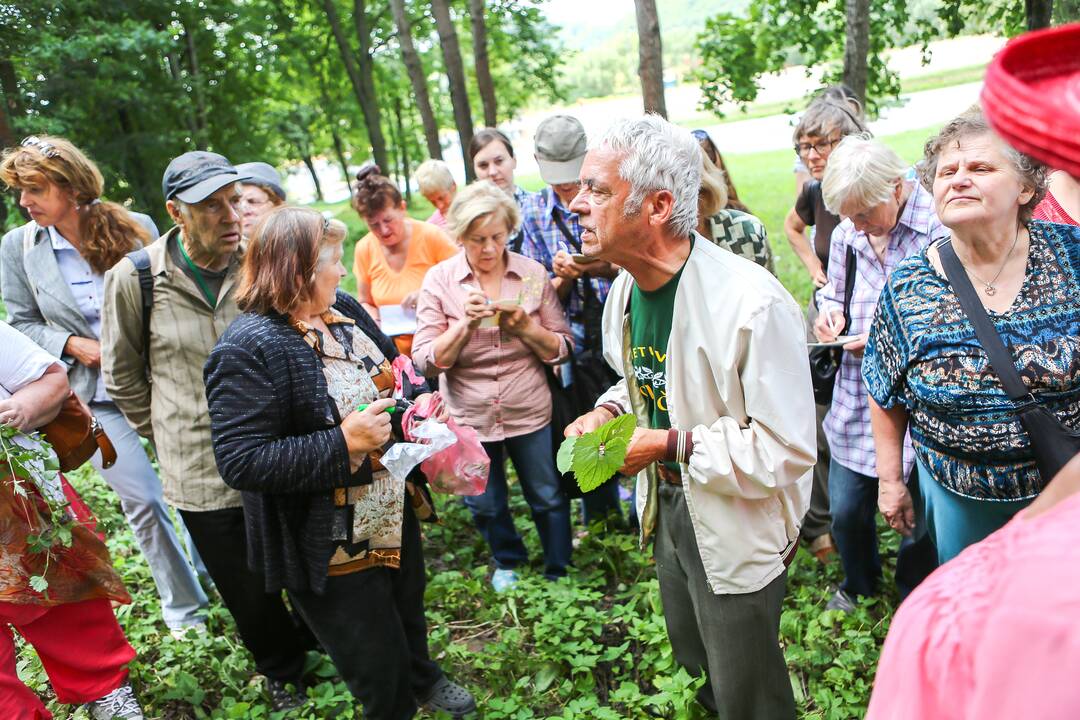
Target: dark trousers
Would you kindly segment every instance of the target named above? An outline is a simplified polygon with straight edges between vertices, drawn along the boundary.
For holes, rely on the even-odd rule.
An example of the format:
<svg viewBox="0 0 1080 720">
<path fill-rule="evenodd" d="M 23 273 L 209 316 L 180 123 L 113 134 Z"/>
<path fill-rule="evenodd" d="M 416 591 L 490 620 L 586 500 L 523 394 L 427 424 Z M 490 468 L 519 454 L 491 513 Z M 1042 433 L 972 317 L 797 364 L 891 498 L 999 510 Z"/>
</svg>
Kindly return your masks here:
<svg viewBox="0 0 1080 720">
<path fill-rule="evenodd" d="M 881 562 L 879 554 L 876 519 L 878 512 L 878 479 L 849 469 L 834 460 L 830 464 L 829 487 L 833 537 L 840 556 L 845 575 L 840 589 L 852 596 L 866 596 L 876 594 L 881 576 Z M 897 558 L 896 581 L 902 599 L 937 566 L 936 553 L 927 532 L 918 481 L 914 474 L 907 487 L 912 496 L 916 520 L 912 535 L 902 539 Z"/>
<path fill-rule="evenodd" d="M 180 511 L 185 524 L 225 605 L 233 616 L 241 639 L 254 658 L 257 671 L 271 679 L 299 684 L 306 655 L 306 646 L 302 632 L 290 616 L 281 594 L 266 593 L 263 572 L 250 569 L 247 562 L 247 544 L 243 509 L 239 507 L 210 511 Z"/>
<path fill-rule="evenodd" d="M 761 590 L 743 594 L 714 594 L 709 588 L 682 488 L 662 483 L 659 488 L 658 519 L 654 551 L 666 626 L 676 661 L 694 675 L 706 673 L 708 682 L 699 694 L 702 704 L 726 720 L 794 720 L 796 713 L 792 689 L 779 639 L 779 625 L 787 575 L 786 570 Z"/>
<path fill-rule="evenodd" d="M 491 461 L 487 488 L 481 496 L 464 496 L 463 501 L 472 513 L 478 529 L 491 548 L 497 567 L 501 569 L 511 569 L 528 562 L 527 550 L 515 527 L 508 503 L 508 488 L 504 469 L 505 452 L 510 456 L 539 535 L 545 558 L 545 575 L 552 579 L 566 575 L 572 551 L 569 502 L 562 490 L 552 454 L 550 426 L 498 442 L 484 442 L 483 446 Z"/>
<path fill-rule="evenodd" d="M 620 476 L 616 475 L 596 489 L 582 495 L 583 520 L 586 527 L 593 522 L 612 519 L 620 524 L 623 518 L 621 503 L 619 495 L 620 489 Z"/>
<path fill-rule="evenodd" d="M 829 405 L 816 405 L 816 418 L 818 459 L 813 469 L 813 480 L 809 507 L 802 524 L 802 537 L 807 541 L 811 541 L 831 531 L 832 516 L 830 510 L 831 498 L 829 489 L 831 454 L 822 424 Z"/>
<path fill-rule="evenodd" d="M 376 567 L 345 575 L 328 578 L 324 594 L 288 591 L 290 599 L 327 652 L 350 691 L 362 703 L 364 720 L 401 720 L 414 717 L 418 700 L 426 698 L 443 673 L 429 657 L 426 620 L 424 610 L 425 570 L 418 522 L 407 503 L 404 515 L 400 569 Z"/>
</svg>

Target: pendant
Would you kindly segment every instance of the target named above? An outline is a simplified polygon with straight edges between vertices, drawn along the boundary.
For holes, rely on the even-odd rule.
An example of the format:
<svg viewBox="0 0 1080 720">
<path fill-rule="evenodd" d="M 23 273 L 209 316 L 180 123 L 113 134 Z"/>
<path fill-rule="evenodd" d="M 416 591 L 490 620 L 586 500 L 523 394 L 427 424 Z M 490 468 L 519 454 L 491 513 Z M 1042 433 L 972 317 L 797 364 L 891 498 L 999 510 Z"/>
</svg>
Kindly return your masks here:
<svg viewBox="0 0 1080 720">
<path fill-rule="evenodd" d="M 987 284 L 984 289 L 984 293 L 989 296 L 992 296 L 996 294 L 996 290 L 993 285 Z"/>
</svg>

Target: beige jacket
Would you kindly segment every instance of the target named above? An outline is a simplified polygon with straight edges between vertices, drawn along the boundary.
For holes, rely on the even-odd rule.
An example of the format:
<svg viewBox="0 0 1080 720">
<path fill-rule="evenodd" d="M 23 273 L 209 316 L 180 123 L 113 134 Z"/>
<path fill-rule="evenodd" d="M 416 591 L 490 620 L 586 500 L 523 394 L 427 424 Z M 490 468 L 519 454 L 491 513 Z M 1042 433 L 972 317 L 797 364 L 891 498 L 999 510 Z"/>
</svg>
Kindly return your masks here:
<svg viewBox="0 0 1080 720">
<path fill-rule="evenodd" d="M 224 484 L 218 472 L 212 448 L 209 417 L 202 368 L 217 339 L 240 313 L 233 297 L 241 257 L 233 257 L 215 308 L 211 308 L 195 283 L 173 262 L 165 244 L 178 241 L 179 229 L 175 228 L 147 247 L 155 284 L 149 348 L 144 348 L 141 297 L 138 274 L 130 260 L 125 258 L 105 274 L 101 337 L 102 369 L 109 395 L 139 434 L 154 440 L 166 501 L 182 510 L 205 511 L 241 506 L 240 494 Z M 149 354 L 152 382 L 146 376 L 146 355 Z"/>
<path fill-rule="evenodd" d="M 709 586 L 714 593 L 740 594 L 759 590 L 783 572 L 782 558 L 795 542 L 810 499 L 811 469 L 816 459 L 815 415 L 802 314 L 789 293 L 764 269 L 697 236 L 678 285 L 667 355 L 667 405 L 672 428 L 693 431 L 693 453 L 682 469 L 683 488 Z M 626 272 L 615 279 L 604 311 L 604 349 L 606 361 L 624 378 L 595 403 L 614 402 L 627 412 L 633 411 L 629 393 L 638 391 L 630 367 L 627 304 L 634 281 Z M 644 544 L 656 523 L 656 478 L 651 466 L 637 477 L 637 503 Z"/>
</svg>

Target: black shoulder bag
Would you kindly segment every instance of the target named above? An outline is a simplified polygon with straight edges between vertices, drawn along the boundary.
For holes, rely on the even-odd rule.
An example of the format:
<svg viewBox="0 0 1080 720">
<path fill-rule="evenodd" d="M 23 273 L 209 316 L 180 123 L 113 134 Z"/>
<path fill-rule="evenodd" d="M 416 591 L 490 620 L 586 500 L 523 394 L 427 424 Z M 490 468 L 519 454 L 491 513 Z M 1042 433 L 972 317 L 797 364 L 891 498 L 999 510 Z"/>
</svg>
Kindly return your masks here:
<svg viewBox="0 0 1080 720">
<path fill-rule="evenodd" d="M 832 399 L 835 382 L 844 351 L 838 347 L 814 347 L 809 350 L 810 369 L 815 401 L 819 405 L 829 405 Z M 856 274 L 856 257 L 854 249 L 849 244 L 846 250 L 845 291 L 843 308 L 844 328 L 841 333 L 845 332 L 851 323 L 850 314 L 850 307 Z"/>
<path fill-rule="evenodd" d="M 1029 439 L 1038 470 L 1045 485 L 1080 451 L 1080 433 L 1064 425 L 1028 391 L 1016 369 L 1013 358 L 994 327 L 955 251 L 950 240 L 938 245 L 938 253 L 944 271 L 965 313 L 973 326 L 980 344 L 986 353 L 992 369 L 1000 380 Z"/>
</svg>

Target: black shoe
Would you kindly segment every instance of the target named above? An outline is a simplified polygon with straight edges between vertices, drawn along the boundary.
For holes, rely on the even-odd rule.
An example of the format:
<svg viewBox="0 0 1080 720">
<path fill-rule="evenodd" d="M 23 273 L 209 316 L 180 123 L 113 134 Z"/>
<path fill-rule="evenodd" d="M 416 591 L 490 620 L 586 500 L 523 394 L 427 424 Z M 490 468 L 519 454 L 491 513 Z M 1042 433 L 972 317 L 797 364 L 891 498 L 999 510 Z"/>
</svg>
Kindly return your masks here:
<svg viewBox="0 0 1080 720">
<path fill-rule="evenodd" d="M 471 693 L 463 687 L 452 682 L 444 675 L 433 687 L 426 698 L 418 699 L 418 704 L 430 711 L 440 711 L 448 713 L 455 718 L 459 718 L 476 711 L 476 703 Z"/>
<path fill-rule="evenodd" d="M 273 710 L 278 711 L 290 710 L 304 705 L 307 701 L 305 690 L 302 682 L 294 683 L 266 677 L 266 690 L 271 700 Z M 290 690 L 294 685 L 296 690 Z"/>
</svg>

